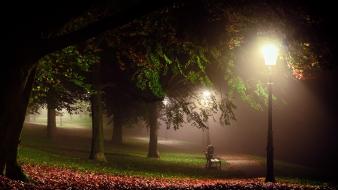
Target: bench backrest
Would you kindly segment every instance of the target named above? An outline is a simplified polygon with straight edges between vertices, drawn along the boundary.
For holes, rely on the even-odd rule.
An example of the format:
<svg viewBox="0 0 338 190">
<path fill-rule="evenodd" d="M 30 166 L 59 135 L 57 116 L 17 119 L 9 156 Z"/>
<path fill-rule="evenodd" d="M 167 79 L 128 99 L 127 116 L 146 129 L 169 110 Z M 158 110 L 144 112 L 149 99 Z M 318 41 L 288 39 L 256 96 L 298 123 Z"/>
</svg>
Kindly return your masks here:
<svg viewBox="0 0 338 190">
<path fill-rule="evenodd" d="M 214 147 L 212 145 L 208 145 L 207 150 L 205 153 L 206 159 L 209 160 L 213 158 L 214 158 Z"/>
</svg>

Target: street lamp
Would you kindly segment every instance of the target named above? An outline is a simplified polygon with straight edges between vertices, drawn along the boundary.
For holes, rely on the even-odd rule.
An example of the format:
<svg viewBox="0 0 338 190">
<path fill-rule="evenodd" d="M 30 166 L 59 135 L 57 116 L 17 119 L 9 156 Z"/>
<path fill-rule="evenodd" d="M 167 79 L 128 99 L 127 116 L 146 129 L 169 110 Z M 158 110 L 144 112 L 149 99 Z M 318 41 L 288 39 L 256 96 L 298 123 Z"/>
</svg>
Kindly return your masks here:
<svg viewBox="0 0 338 190">
<path fill-rule="evenodd" d="M 167 97 L 165 97 L 162 102 L 164 105 L 165 106 L 167 106 L 169 103 L 169 98 Z"/>
<path fill-rule="evenodd" d="M 203 93 L 203 98 L 207 100 L 210 98 L 211 94 L 212 93 L 208 90 L 204 90 Z"/>
<path fill-rule="evenodd" d="M 268 119 L 267 144 L 266 171 L 266 182 L 275 182 L 274 171 L 274 164 L 273 141 L 272 120 L 272 86 L 271 73 L 272 67 L 276 64 L 278 53 L 278 49 L 275 45 L 271 44 L 267 44 L 262 48 L 262 52 L 264 56 L 265 65 L 268 66 L 268 89 L 269 93 L 268 98 Z"/>
<path fill-rule="evenodd" d="M 210 106 L 208 105 L 211 98 L 211 92 L 208 90 L 204 90 L 202 93 L 203 98 L 203 102 L 204 106 L 208 106 L 206 107 Z M 206 131 L 207 145 L 207 146 L 211 144 L 210 135 L 209 126 Z"/>
<path fill-rule="evenodd" d="M 164 98 L 162 102 L 164 106 L 165 110 L 166 109 L 170 102 L 169 98 L 167 96 L 165 97 Z M 165 132 L 165 140 L 169 139 L 168 138 L 168 134 L 167 133 L 168 129 L 166 129 Z"/>
</svg>

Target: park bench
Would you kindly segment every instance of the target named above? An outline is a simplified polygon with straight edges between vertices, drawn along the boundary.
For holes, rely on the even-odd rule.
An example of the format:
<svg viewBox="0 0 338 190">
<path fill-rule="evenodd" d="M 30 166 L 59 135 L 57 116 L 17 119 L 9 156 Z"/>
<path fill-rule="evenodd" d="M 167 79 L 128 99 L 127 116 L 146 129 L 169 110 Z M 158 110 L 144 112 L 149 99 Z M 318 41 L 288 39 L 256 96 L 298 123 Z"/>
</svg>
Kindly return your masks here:
<svg viewBox="0 0 338 190">
<path fill-rule="evenodd" d="M 221 169 L 221 161 L 220 159 L 215 157 L 214 154 L 214 147 L 212 145 L 208 145 L 207 150 L 205 153 L 206 161 L 206 166 L 204 166 L 208 169 L 214 168 L 219 169 Z"/>
</svg>

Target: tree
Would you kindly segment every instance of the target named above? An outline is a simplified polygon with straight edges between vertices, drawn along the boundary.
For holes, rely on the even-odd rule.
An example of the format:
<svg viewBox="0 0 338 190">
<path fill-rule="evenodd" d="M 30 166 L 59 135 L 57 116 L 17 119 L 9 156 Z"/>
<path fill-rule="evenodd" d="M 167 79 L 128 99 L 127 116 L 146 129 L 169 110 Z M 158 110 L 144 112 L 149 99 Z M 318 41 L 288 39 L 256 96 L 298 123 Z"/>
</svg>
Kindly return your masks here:
<svg viewBox="0 0 338 190">
<path fill-rule="evenodd" d="M 30 104 L 29 106 L 35 109 L 36 113 L 40 107 L 47 107 L 48 112 L 47 123 L 47 133 L 48 137 L 53 137 L 56 129 L 56 110 L 60 111 L 65 108 L 70 113 L 78 112 L 80 108 L 76 103 L 79 101 L 87 101 L 87 92 L 90 92 L 90 85 L 85 76 L 91 66 L 97 62 L 97 57 L 91 52 L 87 51 L 81 54 L 74 45 L 61 50 L 48 55 L 40 59 L 37 69 L 37 76 L 34 82 L 33 87 Z"/>
<path fill-rule="evenodd" d="M 105 33 L 105 39 L 108 45 L 114 50 L 112 57 L 106 60 L 114 60 L 114 74 L 109 74 L 106 76 L 120 76 L 118 80 L 120 84 L 115 85 L 139 97 L 146 104 L 158 104 L 164 97 L 165 91 L 161 85 L 165 83 L 167 75 L 173 75 L 186 74 L 183 72 L 189 72 L 188 76 L 182 78 L 191 78 L 191 80 L 196 80 L 207 81 L 207 78 L 203 78 L 203 59 L 201 61 L 198 53 L 202 50 L 197 48 L 189 42 L 184 42 L 178 41 L 175 37 L 171 27 L 162 27 L 166 25 L 166 20 L 160 20 L 159 29 L 149 27 L 156 21 L 150 17 L 143 20 L 134 22 L 118 30 L 112 31 Z M 147 122 L 151 130 L 149 149 L 149 157 L 158 157 L 157 142 L 157 121 L 159 113 L 159 108 L 153 109 L 152 106 L 143 106 L 143 110 L 144 114 L 140 113 Z M 114 113 L 114 119 L 118 119 L 122 117 L 120 112 L 127 110 L 125 103 L 122 110 L 118 104 L 124 102 L 129 102 L 128 100 L 121 101 L 120 97 L 127 98 L 123 95 L 118 95 L 119 93 L 115 91 L 115 96 L 112 94 L 108 100 L 116 102 L 108 106 L 112 109 L 117 109 Z M 171 56 L 176 56 L 178 61 L 171 61 L 163 50 L 161 44 L 157 43 L 156 40 L 168 42 L 170 46 L 166 46 L 166 50 L 170 50 Z M 163 32 L 167 34 L 163 40 L 159 32 Z M 198 60 L 200 65 L 196 66 L 192 61 Z M 185 69 L 183 65 L 188 62 Z M 142 30 L 134 30 L 140 27 Z M 148 108 L 152 110 L 148 113 Z M 160 15 L 165 13 L 156 13 Z M 135 45 L 135 38 L 137 41 Z M 184 49 L 180 48 L 182 45 Z"/>
<path fill-rule="evenodd" d="M 54 51 L 85 40 L 109 28 L 113 28 L 124 24 L 153 10 L 168 4 L 168 2 L 163 1 L 151 4 L 143 3 L 138 7 L 130 6 L 122 11 L 88 25 L 76 31 L 54 37 L 48 37 L 50 33 L 57 30 L 73 17 L 78 15 L 87 10 L 91 2 L 84 1 L 80 4 L 67 2 L 65 5 L 61 2 L 53 3 L 40 3 L 29 2 L 29 4 L 21 2 L 12 2 L 7 4 L 8 10 L 16 10 L 15 16 L 12 20 L 4 22 L 6 27 L 14 29 L 7 33 L 7 39 L 11 39 L 11 41 L 5 41 L 8 53 L 6 53 L 8 60 L 12 60 L 12 64 L 7 64 L 2 71 L 2 76 L 6 79 L 1 81 L 1 85 L 6 91 L 1 94 L 1 104 L 3 108 L 0 114 L 0 153 L 0 170 L 2 175 L 6 167 L 5 175 L 13 179 L 27 180 L 16 160 L 17 154 L 17 147 L 19 143 L 19 139 L 34 78 L 36 65 L 38 60 L 45 55 Z"/>
<path fill-rule="evenodd" d="M 93 72 L 93 88 L 95 91 L 91 96 L 90 100 L 91 102 L 92 124 L 92 139 L 91 150 L 89 158 L 98 161 L 106 161 L 105 155 L 104 152 L 104 144 L 103 123 L 103 115 L 102 94 L 99 74 L 100 64 L 96 64 L 94 67 Z"/>
<path fill-rule="evenodd" d="M 146 116 L 146 121 L 150 130 L 149 137 L 148 154 L 147 156 L 151 158 L 159 158 L 158 143 L 158 138 L 157 140 L 158 134 L 158 123 L 159 107 L 159 103 L 161 102 L 149 102 L 151 103 L 146 103 L 147 113 L 145 114 Z"/>
<path fill-rule="evenodd" d="M 105 109 L 108 115 L 112 117 L 110 122 L 113 126 L 112 141 L 114 145 L 119 145 L 123 144 L 123 129 L 125 126 L 129 126 L 135 123 L 141 115 L 140 108 L 140 104 L 136 98 L 136 100 L 126 92 L 116 86 L 112 87 L 108 87 L 104 88 L 104 99 Z"/>
</svg>

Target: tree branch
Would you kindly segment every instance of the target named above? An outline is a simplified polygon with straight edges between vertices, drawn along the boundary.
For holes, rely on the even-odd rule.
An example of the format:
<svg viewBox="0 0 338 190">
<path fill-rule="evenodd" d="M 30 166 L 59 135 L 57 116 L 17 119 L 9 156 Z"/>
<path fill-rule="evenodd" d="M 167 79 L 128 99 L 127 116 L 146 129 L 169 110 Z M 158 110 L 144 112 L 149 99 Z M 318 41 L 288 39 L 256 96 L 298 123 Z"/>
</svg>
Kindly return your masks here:
<svg viewBox="0 0 338 190">
<path fill-rule="evenodd" d="M 56 50 L 61 49 L 70 45 L 78 43 L 88 39 L 97 35 L 109 29 L 112 29 L 123 25 L 128 23 L 137 18 L 139 18 L 153 11 L 158 10 L 174 3 L 174 0 L 161 0 L 159 1 L 155 1 L 153 2 L 149 1 L 145 2 L 135 5 L 128 9 L 124 11 L 105 18 L 94 23 L 90 24 L 86 27 L 80 30 L 58 37 L 50 39 L 42 40 L 41 45 L 42 51 L 44 51 L 44 54 L 52 52 Z"/>
</svg>

